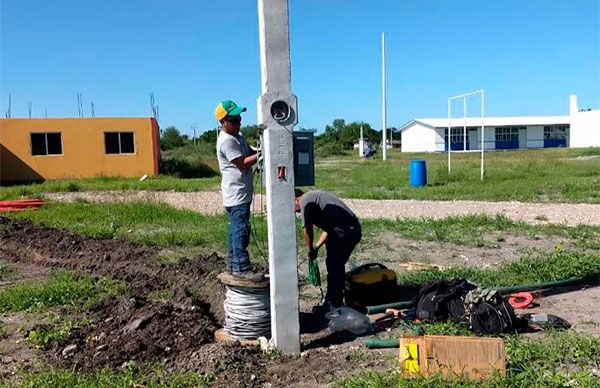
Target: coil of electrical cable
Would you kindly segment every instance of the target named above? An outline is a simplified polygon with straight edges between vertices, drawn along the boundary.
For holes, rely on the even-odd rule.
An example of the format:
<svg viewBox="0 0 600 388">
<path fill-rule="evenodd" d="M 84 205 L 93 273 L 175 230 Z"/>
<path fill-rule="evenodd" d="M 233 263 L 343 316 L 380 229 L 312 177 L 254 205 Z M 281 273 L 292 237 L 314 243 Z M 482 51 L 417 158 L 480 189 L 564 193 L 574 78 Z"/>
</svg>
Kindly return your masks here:
<svg viewBox="0 0 600 388">
<path fill-rule="evenodd" d="M 269 288 L 250 288 L 227 285 L 224 304 L 225 316 L 225 322 L 224 329 L 231 337 L 239 339 L 256 339 L 262 336 L 269 338 L 271 330 L 270 301 Z"/>
</svg>

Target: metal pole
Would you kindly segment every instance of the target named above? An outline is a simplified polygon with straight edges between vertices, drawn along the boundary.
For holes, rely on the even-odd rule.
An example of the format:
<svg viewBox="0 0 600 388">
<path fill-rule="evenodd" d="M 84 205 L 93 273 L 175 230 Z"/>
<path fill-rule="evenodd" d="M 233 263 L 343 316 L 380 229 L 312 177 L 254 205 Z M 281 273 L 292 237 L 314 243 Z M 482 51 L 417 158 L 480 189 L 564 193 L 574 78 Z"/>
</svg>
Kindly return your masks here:
<svg viewBox="0 0 600 388">
<path fill-rule="evenodd" d="M 382 153 L 383 157 L 383 161 L 387 159 L 387 124 L 386 101 L 386 65 L 385 42 L 385 35 L 386 34 L 382 33 L 382 93 L 382 122 L 383 144 L 383 149 Z"/>
<path fill-rule="evenodd" d="M 448 131 L 447 136 L 448 156 L 448 172 L 450 175 L 451 169 L 451 100 L 449 97 L 448 102 L 448 108 L 447 106 L 448 112 Z"/>
<path fill-rule="evenodd" d="M 463 97 L 463 116 L 464 120 L 463 135 L 463 151 L 466 151 L 467 130 L 466 108 L 466 97 Z"/>
<path fill-rule="evenodd" d="M 363 128 L 361 125 L 360 129 L 359 148 L 359 157 L 361 157 L 365 156 L 364 153 L 364 143 L 363 132 Z"/>
<path fill-rule="evenodd" d="M 484 136 L 485 132 L 484 115 L 484 95 L 485 93 L 483 89 L 481 91 L 481 109 L 482 121 L 481 125 L 482 129 L 481 142 L 481 179 L 483 182 L 484 172 Z"/>
</svg>

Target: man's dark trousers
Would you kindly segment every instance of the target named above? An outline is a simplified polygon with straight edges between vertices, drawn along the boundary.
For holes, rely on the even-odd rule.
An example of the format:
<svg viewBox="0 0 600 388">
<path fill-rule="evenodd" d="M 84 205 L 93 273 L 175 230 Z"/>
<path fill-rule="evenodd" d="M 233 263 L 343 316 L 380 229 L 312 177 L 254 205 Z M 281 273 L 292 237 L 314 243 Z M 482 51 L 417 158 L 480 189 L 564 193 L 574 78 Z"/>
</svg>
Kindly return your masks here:
<svg viewBox="0 0 600 388">
<path fill-rule="evenodd" d="M 343 305 L 343 297 L 345 278 L 345 266 L 353 250 L 360 241 L 362 236 L 360 226 L 358 228 L 351 230 L 345 232 L 343 237 L 339 237 L 336 233 L 328 233 L 328 238 L 325 245 L 327 250 L 326 262 L 327 274 L 327 291 L 325 299 L 332 307 L 336 308 Z"/>
</svg>

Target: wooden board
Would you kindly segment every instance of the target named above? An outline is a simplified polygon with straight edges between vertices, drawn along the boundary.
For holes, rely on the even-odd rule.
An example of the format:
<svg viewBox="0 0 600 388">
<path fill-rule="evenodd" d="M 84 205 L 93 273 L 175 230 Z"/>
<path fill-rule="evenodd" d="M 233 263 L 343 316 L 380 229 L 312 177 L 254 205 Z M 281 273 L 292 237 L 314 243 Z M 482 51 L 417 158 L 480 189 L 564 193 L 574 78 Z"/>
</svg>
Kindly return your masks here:
<svg viewBox="0 0 600 388">
<path fill-rule="evenodd" d="M 500 338 L 464 337 L 460 336 L 421 336 L 419 337 L 406 337 L 400 338 L 400 362 L 403 375 L 408 376 L 418 374 L 424 376 L 437 373 L 447 376 L 465 376 L 476 379 L 489 377 L 496 371 L 502 375 L 506 375 L 506 367 L 504 341 Z"/>
<path fill-rule="evenodd" d="M 217 277 L 221 282 L 221 283 L 226 285 L 233 286 L 249 288 L 269 288 L 269 280 L 267 279 L 261 282 L 253 282 L 245 280 L 242 280 L 235 278 L 229 273 L 225 272 L 218 275 Z"/>
<path fill-rule="evenodd" d="M 259 341 L 257 340 L 237 339 L 231 336 L 222 328 L 217 330 L 216 330 L 214 334 L 215 341 L 220 342 L 239 342 L 241 345 L 246 346 L 259 346 Z"/>
<path fill-rule="evenodd" d="M 430 269 L 444 269 L 445 267 L 441 265 L 425 263 L 417 262 L 402 262 L 404 263 L 399 263 L 395 264 L 395 265 L 404 270 L 409 272 L 412 271 L 416 271 Z"/>
</svg>

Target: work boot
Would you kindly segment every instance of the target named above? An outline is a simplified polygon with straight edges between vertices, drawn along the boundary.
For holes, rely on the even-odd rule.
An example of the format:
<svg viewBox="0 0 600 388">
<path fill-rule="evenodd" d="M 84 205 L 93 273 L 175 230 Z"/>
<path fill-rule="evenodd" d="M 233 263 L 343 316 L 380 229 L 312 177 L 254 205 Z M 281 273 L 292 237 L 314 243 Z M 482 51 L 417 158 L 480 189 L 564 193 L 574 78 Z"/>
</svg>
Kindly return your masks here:
<svg viewBox="0 0 600 388">
<path fill-rule="evenodd" d="M 248 270 L 249 271 L 235 271 L 231 272 L 232 277 L 238 280 L 240 280 L 258 283 L 265 281 L 265 277 L 263 273 L 259 272 L 256 272 Z"/>
</svg>

